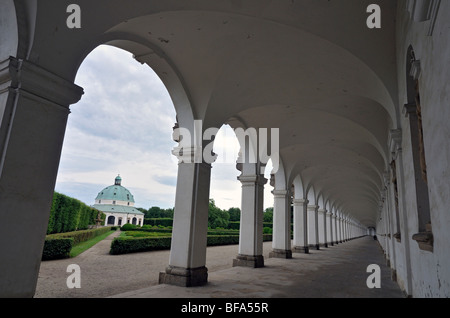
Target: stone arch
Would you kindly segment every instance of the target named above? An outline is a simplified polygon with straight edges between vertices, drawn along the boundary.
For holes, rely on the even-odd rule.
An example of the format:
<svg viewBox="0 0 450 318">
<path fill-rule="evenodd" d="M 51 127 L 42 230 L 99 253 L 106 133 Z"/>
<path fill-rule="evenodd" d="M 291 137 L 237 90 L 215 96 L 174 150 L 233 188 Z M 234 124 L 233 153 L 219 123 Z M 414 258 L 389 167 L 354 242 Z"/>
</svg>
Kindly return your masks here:
<svg viewBox="0 0 450 318">
<path fill-rule="evenodd" d="M 320 208 L 323 209 L 325 208 L 325 199 L 322 191 L 320 191 L 317 196 L 317 206 L 318 204 Z"/>
<path fill-rule="evenodd" d="M 288 184 L 287 181 L 286 172 L 284 167 L 282 158 L 279 158 L 279 164 L 278 168 L 274 174 L 274 190 L 289 190 Z"/>
<path fill-rule="evenodd" d="M 244 164 L 250 164 L 245 166 L 245 169 L 250 169 L 254 171 L 246 171 L 250 173 L 258 174 L 257 169 L 260 168 L 260 164 L 258 156 L 258 133 L 255 128 L 249 127 L 245 121 L 241 117 L 237 116 L 232 116 L 234 117 L 229 118 L 226 122 L 233 130 L 240 146 L 240 151 L 237 160 L 237 167 L 241 172 L 244 167 Z M 263 169 L 258 172 L 264 174 L 264 169 Z"/>
<path fill-rule="evenodd" d="M 37 5 L 37 1 L 24 1 L 4 0 L 2 3 L 2 9 L 0 13 L 0 21 L 2 21 L 2 29 L 0 32 L 0 43 L 3 43 L 0 47 L 0 62 L 11 56 L 20 59 L 26 59 L 29 57 L 31 48 L 33 43 L 35 22 L 36 24 Z"/>
<path fill-rule="evenodd" d="M 309 184 L 306 190 L 306 192 L 307 198 L 309 202 L 308 204 L 311 205 L 316 205 L 317 203 L 316 191 L 315 190 L 313 184 Z"/>
<path fill-rule="evenodd" d="M 305 190 L 302 179 L 300 174 L 297 174 L 294 179 L 292 183 L 294 187 L 294 198 L 297 199 L 305 199 L 305 194 L 306 196 Z"/>
<path fill-rule="evenodd" d="M 194 122 L 196 117 L 193 111 L 190 94 L 187 88 L 182 75 L 176 66 L 158 45 L 140 37 L 134 34 L 122 32 L 109 32 L 98 36 L 77 56 L 70 78 L 74 80 L 82 63 L 88 55 L 100 45 L 109 45 L 123 50 L 133 54 L 133 57 L 137 62 L 148 65 L 157 75 L 166 88 L 172 100 L 177 116 L 177 121 L 178 127 L 182 127 L 189 130 L 192 136 L 194 136 Z"/>
</svg>

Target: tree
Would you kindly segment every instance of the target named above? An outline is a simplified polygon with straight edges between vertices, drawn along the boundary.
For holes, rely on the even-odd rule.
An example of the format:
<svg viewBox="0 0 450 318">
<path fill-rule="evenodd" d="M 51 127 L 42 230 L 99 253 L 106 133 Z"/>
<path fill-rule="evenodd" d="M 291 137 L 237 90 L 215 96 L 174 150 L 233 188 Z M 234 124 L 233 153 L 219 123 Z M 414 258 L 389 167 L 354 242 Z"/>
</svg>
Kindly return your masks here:
<svg viewBox="0 0 450 318">
<path fill-rule="evenodd" d="M 231 221 L 240 221 L 240 217 L 241 211 L 239 208 L 233 207 L 228 209 L 228 213 L 230 218 L 228 219 Z"/>
<path fill-rule="evenodd" d="M 272 223 L 273 221 L 273 207 L 268 207 L 270 208 L 266 208 L 264 212 L 263 221 L 265 222 Z"/>
<path fill-rule="evenodd" d="M 222 210 L 215 205 L 215 203 L 214 199 L 210 199 L 209 204 L 208 223 L 208 227 L 213 228 L 226 228 L 228 225 L 228 221 L 229 223 L 230 216 L 227 211 Z"/>
<path fill-rule="evenodd" d="M 150 208 L 149 208 L 147 212 L 146 214 L 145 212 L 145 218 L 160 218 L 161 216 L 161 208 L 159 207 L 154 206 Z"/>
</svg>

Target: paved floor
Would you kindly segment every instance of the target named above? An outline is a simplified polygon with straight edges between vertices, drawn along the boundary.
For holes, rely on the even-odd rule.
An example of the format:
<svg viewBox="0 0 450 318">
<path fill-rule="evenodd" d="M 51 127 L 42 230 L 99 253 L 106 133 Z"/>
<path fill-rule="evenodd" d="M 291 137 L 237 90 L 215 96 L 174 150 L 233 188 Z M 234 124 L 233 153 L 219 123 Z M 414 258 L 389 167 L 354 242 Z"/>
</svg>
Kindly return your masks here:
<svg viewBox="0 0 450 318">
<path fill-rule="evenodd" d="M 209 273 L 208 284 L 201 287 L 187 288 L 165 285 L 158 285 L 158 274 L 168 265 L 169 251 L 148 252 L 114 256 L 108 254 L 112 235 L 89 250 L 72 259 L 42 262 L 36 293 L 36 298 L 57 297 L 78 297 L 87 298 L 91 297 L 146 298 L 401 298 L 403 295 L 397 284 L 390 279 L 390 273 L 378 243 L 369 236 L 319 250 L 312 250 L 310 254 L 293 254 L 293 260 L 267 258 L 272 246 L 270 242 L 264 244 L 265 267 L 257 269 L 230 266 L 237 253 L 237 246 L 209 247 L 207 251 L 207 265 Z M 81 269 L 81 289 L 67 289 L 66 280 L 69 275 L 66 271 L 68 264 L 78 264 Z M 378 264 L 381 270 L 381 289 L 369 289 L 365 282 L 371 273 L 366 271 L 369 264 Z"/>
</svg>

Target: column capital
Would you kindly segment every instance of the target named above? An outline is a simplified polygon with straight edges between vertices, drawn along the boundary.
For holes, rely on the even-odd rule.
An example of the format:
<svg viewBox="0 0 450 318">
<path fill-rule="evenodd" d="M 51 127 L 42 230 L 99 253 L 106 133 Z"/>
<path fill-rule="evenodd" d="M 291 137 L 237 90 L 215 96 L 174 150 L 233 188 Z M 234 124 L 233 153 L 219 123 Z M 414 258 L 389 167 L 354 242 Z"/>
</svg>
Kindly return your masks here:
<svg viewBox="0 0 450 318">
<path fill-rule="evenodd" d="M 293 205 L 300 205 L 307 204 L 309 201 L 306 199 L 294 199 L 293 201 Z"/>
<path fill-rule="evenodd" d="M 202 164 L 206 165 L 210 167 L 213 162 L 205 162 L 205 160 L 203 160 L 203 149 L 200 147 L 186 147 L 179 145 L 178 146 L 173 148 L 172 150 L 172 154 L 176 157 L 178 158 L 179 163 L 195 163 Z M 217 156 L 213 158 L 210 158 L 216 160 Z"/>
<path fill-rule="evenodd" d="M 283 197 L 283 198 L 287 196 L 288 192 L 287 190 L 273 190 L 272 192 L 275 198 L 279 198 Z"/>
<path fill-rule="evenodd" d="M 252 185 L 256 184 L 260 185 L 264 185 L 266 184 L 268 180 L 262 175 L 241 175 L 236 178 L 242 183 L 243 186 L 248 185 Z"/>
<path fill-rule="evenodd" d="M 67 108 L 72 104 L 77 103 L 81 98 L 84 93 L 83 89 L 79 86 L 70 81 L 63 78 L 41 67 L 26 60 L 11 57 L 8 59 L 0 62 L 0 85 L 10 80 L 11 82 L 11 88 L 20 90 L 21 92 L 25 92 L 54 104 Z"/>
<path fill-rule="evenodd" d="M 319 207 L 318 212 L 321 213 L 325 214 L 327 211 L 326 209 L 320 209 Z"/>
<path fill-rule="evenodd" d="M 307 206 L 308 210 L 317 210 L 319 206 L 317 205 L 309 205 Z"/>
</svg>

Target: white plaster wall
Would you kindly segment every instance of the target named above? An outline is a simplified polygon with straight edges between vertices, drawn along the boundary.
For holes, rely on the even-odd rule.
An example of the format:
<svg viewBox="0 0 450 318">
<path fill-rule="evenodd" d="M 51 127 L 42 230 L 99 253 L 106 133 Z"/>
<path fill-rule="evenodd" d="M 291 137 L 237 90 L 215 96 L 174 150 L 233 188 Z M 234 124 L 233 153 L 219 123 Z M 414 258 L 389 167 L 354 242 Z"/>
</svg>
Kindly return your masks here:
<svg viewBox="0 0 450 318">
<path fill-rule="evenodd" d="M 450 2 L 445 0 L 440 2 L 440 8 L 432 36 L 426 36 L 431 22 L 412 22 L 409 18 L 409 13 L 404 9 L 406 5 L 405 1 L 399 1 L 399 24 L 397 44 L 398 50 L 399 96 L 399 108 L 406 102 L 406 91 L 405 76 L 406 54 L 409 44 L 413 46 L 417 60 L 421 60 L 421 74 L 419 78 L 422 110 L 425 151 L 427 166 L 431 219 L 434 238 L 434 252 L 420 250 L 416 242 L 411 239 L 412 235 L 418 231 L 417 209 L 415 195 L 415 187 L 409 128 L 409 122 L 407 118 L 402 118 L 401 122 L 403 135 L 402 139 L 405 198 L 405 206 L 403 210 L 407 215 L 408 237 L 401 238 L 409 241 L 410 246 L 411 286 L 412 297 L 450 297 L 450 255 L 448 245 L 450 238 L 450 214 L 448 210 L 450 203 L 450 126 L 449 121 L 450 115 Z M 397 262 L 397 275 L 403 279 L 406 273 L 402 262 Z M 403 255 L 406 261 L 409 255 Z M 398 252 L 404 252 L 398 248 Z"/>
</svg>

